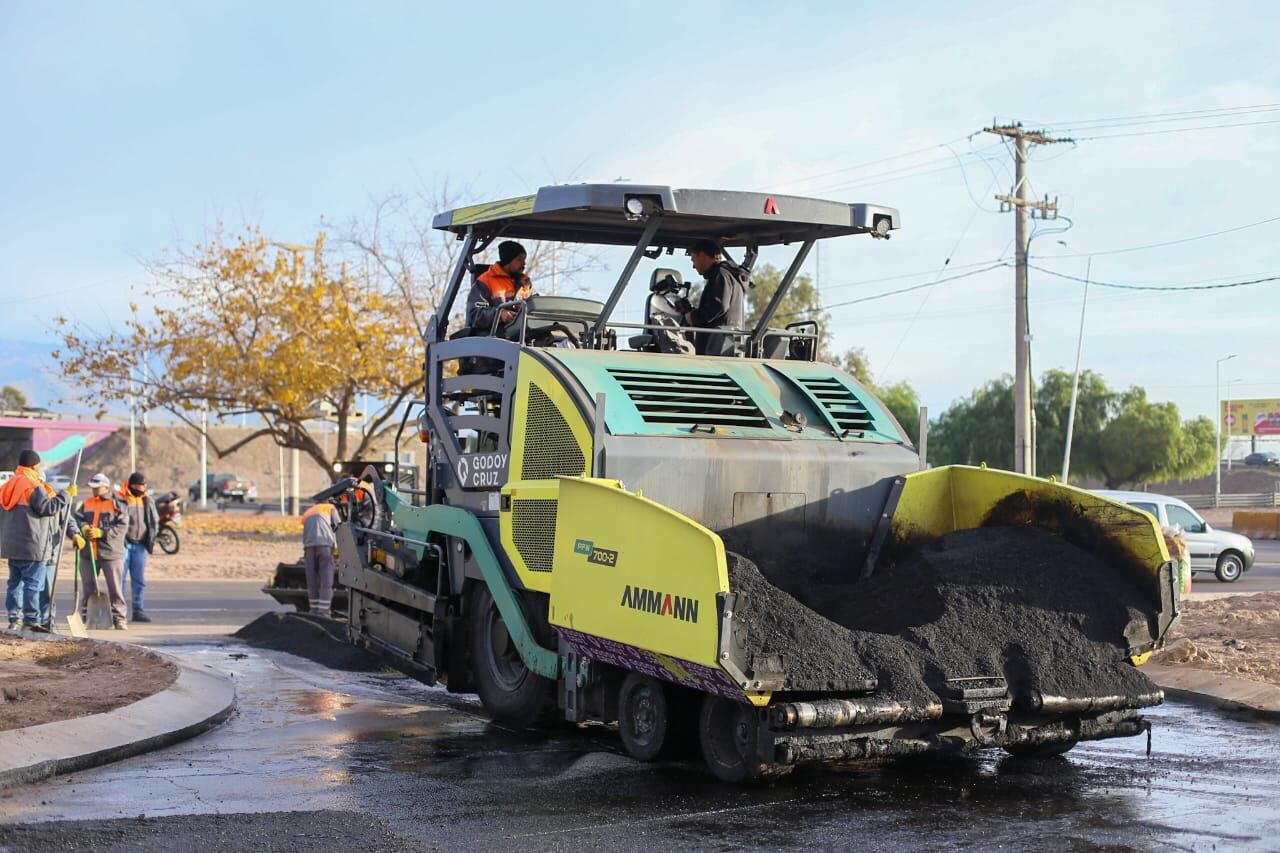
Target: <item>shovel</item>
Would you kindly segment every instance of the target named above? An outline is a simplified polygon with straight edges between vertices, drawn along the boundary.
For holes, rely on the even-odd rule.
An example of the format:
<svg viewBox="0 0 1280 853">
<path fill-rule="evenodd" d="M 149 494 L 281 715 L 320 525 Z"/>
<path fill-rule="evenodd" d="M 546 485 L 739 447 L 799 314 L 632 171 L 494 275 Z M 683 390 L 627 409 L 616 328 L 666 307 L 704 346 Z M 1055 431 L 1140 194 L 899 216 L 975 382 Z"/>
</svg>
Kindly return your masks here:
<svg viewBox="0 0 1280 853">
<path fill-rule="evenodd" d="M 97 590 L 93 596 L 89 598 L 87 605 L 87 627 L 93 629 L 108 629 L 112 627 L 112 618 L 109 599 L 103 588 L 103 583 L 101 579 L 101 570 L 96 560 L 96 555 L 93 540 L 85 543 L 90 553 L 91 563 L 95 578 L 99 580 L 96 586 Z"/>
<path fill-rule="evenodd" d="M 54 626 L 53 611 L 56 600 L 56 581 L 65 539 L 66 528 L 72 511 L 72 501 L 69 499 L 67 508 L 57 529 L 58 541 L 53 565 L 54 567 L 53 577 L 50 583 L 50 627 Z M 79 591 L 79 568 L 77 559 L 74 569 L 73 587 L 74 591 L 72 612 L 67 616 L 68 630 L 72 637 L 87 638 L 87 630 L 79 613 L 80 600 Z M 71 481 L 73 484 L 77 483 L 83 451 L 83 445 L 78 451 Z"/>
</svg>

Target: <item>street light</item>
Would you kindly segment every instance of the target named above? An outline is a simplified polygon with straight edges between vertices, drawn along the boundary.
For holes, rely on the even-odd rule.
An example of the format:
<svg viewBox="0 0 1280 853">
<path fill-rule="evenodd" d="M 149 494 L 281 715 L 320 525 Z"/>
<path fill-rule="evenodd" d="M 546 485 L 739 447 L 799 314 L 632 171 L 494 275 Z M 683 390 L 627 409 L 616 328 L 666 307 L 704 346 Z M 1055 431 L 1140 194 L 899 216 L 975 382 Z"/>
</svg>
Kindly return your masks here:
<svg viewBox="0 0 1280 853">
<path fill-rule="evenodd" d="M 300 449 L 294 446 L 291 450 L 291 492 L 290 501 L 291 513 L 295 515 L 301 514 L 300 503 Z M 296 289 L 300 284 L 299 275 L 301 268 L 301 255 L 307 251 L 312 251 L 316 247 L 299 244 L 294 244 L 272 241 L 271 245 L 292 253 L 294 258 L 293 280 Z M 285 495 L 281 493 L 281 504 L 285 502 Z"/>
<path fill-rule="evenodd" d="M 1083 334 L 1084 329 L 1090 276 L 1091 272 L 1091 256 L 1085 254 L 1086 260 L 1086 271 L 1080 319 L 1075 365 L 1066 434 L 1062 470 L 1061 482 L 1067 485 L 1069 472 L 1075 414 L 1078 396 L 1078 391 Z M 1058 243 L 1072 253 L 1078 255 L 1083 254 L 1070 247 L 1065 240 L 1059 240 Z"/>
<path fill-rule="evenodd" d="M 1223 418 L 1221 403 L 1220 376 L 1220 370 L 1221 364 L 1237 357 L 1235 353 L 1215 360 L 1215 416 L 1216 420 L 1215 433 L 1215 473 L 1214 508 L 1218 507 L 1220 502 L 1221 488 L 1221 456 L 1222 452 L 1221 433 Z"/>
<path fill-rule="evenodd" d="M 1227 390 L 1225 412 L 1226 416 L 1223 420 L 1230 420 L 1227 424 L 1226 459 L 1228 473 L 1232 470 L 1232 456 L 1231 452 L 1234 429 L 1234 419 L 1231 402 L 1233 398 L 1232 385 L 1241 381 L 1239 377 L 1233 379 L 1229 379 L 1226 384 Z"/>
</svg>

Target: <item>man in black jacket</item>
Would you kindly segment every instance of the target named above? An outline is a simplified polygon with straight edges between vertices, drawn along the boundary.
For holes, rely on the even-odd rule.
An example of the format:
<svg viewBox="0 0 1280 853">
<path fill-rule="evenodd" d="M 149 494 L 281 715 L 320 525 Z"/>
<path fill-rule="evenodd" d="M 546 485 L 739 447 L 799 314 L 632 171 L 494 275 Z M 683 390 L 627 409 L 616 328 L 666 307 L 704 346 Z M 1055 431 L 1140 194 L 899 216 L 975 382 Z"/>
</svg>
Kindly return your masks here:
<svg viewBox="0 0 1280 853">
<path fill-rule="evenodd" d="M 749 276 L 748 272 L 725 259 L 720 244 L 711 240 L 698 240 L 691 247 L 689 253 L 693 268 L 707 280 L 695 309 L 686 299 L 679 305 L 686 325 L 701 328 L 742 328 L 745 322 L 745 305 Z M 739 351 L 741 342 L 739 336 L 705 333 L 696 335 L 696 352 L 701 355 L 733 355 Z"/>
</svg>

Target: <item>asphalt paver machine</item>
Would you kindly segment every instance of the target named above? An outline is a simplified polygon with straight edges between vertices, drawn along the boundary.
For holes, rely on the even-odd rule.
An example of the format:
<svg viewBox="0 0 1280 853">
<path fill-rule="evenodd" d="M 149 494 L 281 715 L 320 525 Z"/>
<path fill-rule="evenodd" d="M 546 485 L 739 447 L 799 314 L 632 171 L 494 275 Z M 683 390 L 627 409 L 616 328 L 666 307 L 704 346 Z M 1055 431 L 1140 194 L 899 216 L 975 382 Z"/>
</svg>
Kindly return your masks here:
<svg viewBox="0 0 1280 853">
<path fill-rule="evenodd" d="M 616 723 L 627 752 L 647 761 L 695 744 L 716 777 L 734 782 L 780 773 L 801 762 L 997 747 L 1059 753 L 1081 740 L 1139 734 L 1146 726 L 1138 709 L 1161 701 L 1160 692 L 1017 696 L 998 673 L 979 682 L 951 679 L 927 699 L 887 694 L 874 677 L 816 679 L 805 673 L 809 649 L 765 645 L 732 578 L 735 555 L 747 556 L 779 588 L 793 575 L 829 573 L 856 580 L 892 554 L 956 531 L 1005 522 L 1011 495 L 1026 504 L 1065 507 L 1103 532 L 1106 549 L 1142 586 L 1145 602 L 1116 641 L 1126 661 L 1138 662 L 1163 640 L 1176 611 L 1168 553 L 1149 516 L 1066 486 L 1001 471 L 962 467 L 921 470 L 920 457 L 893 416 L 868 388 L 840 369 L 817 361 L 813 323 L 774 325 L 778 307 L 818 239 L 888 239 L 901 224 L 894 208 L 787 196 L 622 184 L 546 186 L 535 194 L 446 212 L 433 223 L 460 241 L 456 265 L 425 335 L 425 385 L 418 424 L 427 447 L 422 488 L 408 488 L 371 468 L 378 512 L 339 528 L 339 579 L 349 594 L 350 639 L 427 683 L 443 682 L 450 691 L 476 693 L 492 718 L 517 728 L 559 721 Z M 652 300 L 678 291 L 683 279 L 667 258 L 703 237 L 718 240 L 735 263 L 749 269 L 764 246 L 790 246 L 795 252 L 770 303 L 752 328 L 692 330 L 721 338 L 718 356 L 689 354 L 667 312 L 650 310 L 639 324 L 614 319 L 625 288 L 647 268 Z M 508 329 L 457 331 L 455 318 L 486 247 L 505 238 L 630 247 L 606 301 L 540 294 L 527 300 Z M 1049 524 L 1033 511 L 1016 523 Z"/>
</svg>

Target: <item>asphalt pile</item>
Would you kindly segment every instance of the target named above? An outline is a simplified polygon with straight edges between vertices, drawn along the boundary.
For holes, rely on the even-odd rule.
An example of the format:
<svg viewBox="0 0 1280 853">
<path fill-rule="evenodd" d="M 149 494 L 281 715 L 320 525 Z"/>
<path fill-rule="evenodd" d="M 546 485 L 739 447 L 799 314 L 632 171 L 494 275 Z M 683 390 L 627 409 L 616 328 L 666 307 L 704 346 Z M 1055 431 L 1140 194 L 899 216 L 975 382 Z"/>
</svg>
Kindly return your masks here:
<svg viewBox="0 0 1280 853">
<path fill-rule="evenodd" d="M 1151 595 L 1127 572 L 1039 527 L 986 527 L 952 533 L 898 558 L 895 564 L 860 582 L 854 570 L 774 577 L 742 558 L 729 561 L 731 588 L 752 597 L 749 654 L 784 654 L 807 672 L 835 678 L 856 663 L 878 679 L 877 694 L 915 703 L 933 703 L 949 678 L 1004 677 L 1015 700 L 1033 693 L 1071 698 L 1152 693 L 1158 688 L 1126 660 L 1125 630 L 1131 620 L 1144 620 L 1152 606 Z"/>
<path fill-rule="evenodd" d="M 352 672 L 374 672 L 388 669 L 378 658 L 348 641 L 346 624 L 340 621 L 297 612 L 271 612 L 263 615 L 236 631 L 233 636 L 251 646 L 285 652 L 311 660 L 333 669 Z"/>
</svg>

